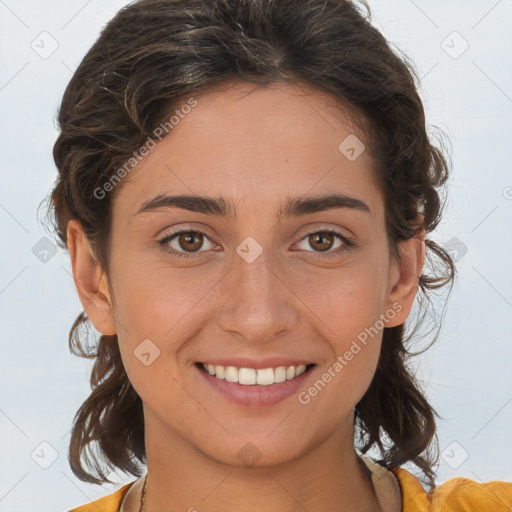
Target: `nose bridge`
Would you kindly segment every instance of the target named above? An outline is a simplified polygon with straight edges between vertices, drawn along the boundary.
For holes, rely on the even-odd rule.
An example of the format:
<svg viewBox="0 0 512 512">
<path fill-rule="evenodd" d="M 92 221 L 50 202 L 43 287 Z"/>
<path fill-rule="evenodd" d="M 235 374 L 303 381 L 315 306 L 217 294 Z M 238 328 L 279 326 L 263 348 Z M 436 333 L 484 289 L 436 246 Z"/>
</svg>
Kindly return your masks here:
<svg viewBox="0 0 512 512">
<path fill-rule="evenodd" d="M 272 257 L 270 249 L 258 249 L 254 247 L 254 242 L 248 241 L 239 245 L 237 252 L 239 260 L 235 262 L 233 269 L 235 276 L 236 288 L 240 291 L 241 295 L 251 295 L 264 301 L 272 298 L 273 290 L 276 286 L 276 282 L 275 272 L 270 268 Z"/>
<path fill-rule="evenodd" d="M 224 290 L 223 310 L 219 313 L 218 320 L 222 329 L 242 336 L 251 342 L 265 342 L 270 340 L 279 333 L 290 329 L 296 320 L 296 316 L 289 290 L 283 283 L 283 278 L 272 266 L 272 258 L 271 249 L 265 249 L 253 239 L 246 239 L 237 248 L 237 252 L 227 285 Z"/>
</svg>

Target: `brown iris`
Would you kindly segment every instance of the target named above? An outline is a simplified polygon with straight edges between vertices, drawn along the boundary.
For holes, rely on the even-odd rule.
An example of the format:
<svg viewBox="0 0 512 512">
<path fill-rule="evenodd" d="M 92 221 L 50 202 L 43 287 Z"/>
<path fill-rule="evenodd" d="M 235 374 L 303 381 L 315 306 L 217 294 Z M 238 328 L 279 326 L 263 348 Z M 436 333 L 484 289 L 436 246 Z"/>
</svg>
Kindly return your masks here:
<svg viewBox="0 0 512 512">
<path fill-rule="evenodd" d="M 319 232 L 314 234 L 309 235 L 309 242 L 311 246 L 320 251 L 325 251 L 331 248 L 333 244 L 334 239 L 334 235 L 330 233 Z M 328 241 L 327 244 L 329 246 L 326 246 L 326 240 Z"/>
<path fill-rule="evenodd" d="M 203 234 L 195 232 L 191 232 L 189 233 L 184 233 L 180 235 L 178 239 L 180 247 L 184 249 L 189 251 L 194 252 L 200 249 L 203 243 Z M 194 243 L 193 242 L 194 239 L 199 240 Z M 187 246 L 188 243 L 188 248 Z"/>
</svg>

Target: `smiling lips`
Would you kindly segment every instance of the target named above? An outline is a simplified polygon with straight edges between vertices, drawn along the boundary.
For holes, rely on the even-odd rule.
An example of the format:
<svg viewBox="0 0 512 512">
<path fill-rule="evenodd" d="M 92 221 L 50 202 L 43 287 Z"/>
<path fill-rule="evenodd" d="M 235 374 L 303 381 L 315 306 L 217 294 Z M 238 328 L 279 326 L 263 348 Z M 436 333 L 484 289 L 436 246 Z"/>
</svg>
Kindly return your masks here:
<svg viewBox="0 0 512 512">
<path fill-rule="evenodd" d="M 254 369 L 256 368 L 229 366 L 201 363 L 201 368 L 212 376 L 231 383 L 236 383 L 244 385 L 255 385 L 266 386 L 292 380 L 302 374 L 306 371 L 307 366 L 303 364 L 297 365 L 289 365 Z"/>
<path fill-rule="evenodd" d="M 225 398 L 239 406 L 255 408 L 264 408 L 275 405 L 296 395 L 309 377 L 317 365 L 307 360 L 300 360 L 275 355 L 277 356 L 272 357 L 268 356 L 264 360 L 242 357 L 226 359 L 204 360 L 195 364 L 204 384 L 217 395 Z"/>
</svg>

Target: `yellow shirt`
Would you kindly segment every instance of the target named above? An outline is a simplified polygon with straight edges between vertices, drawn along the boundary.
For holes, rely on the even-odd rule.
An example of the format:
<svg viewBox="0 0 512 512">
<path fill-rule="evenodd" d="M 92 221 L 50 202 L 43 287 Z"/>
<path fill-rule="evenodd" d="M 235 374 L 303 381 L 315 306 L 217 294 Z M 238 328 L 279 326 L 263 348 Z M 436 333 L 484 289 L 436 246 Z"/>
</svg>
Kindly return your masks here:
<svg viewBox="0 0 512 512">
<path fill-rule="evenodd" d="M 512 483 L 501 481 L 494 481 L 479 483 L 473 480 L 461 477 L 452 478 L 434 489 L 430 495 L 426 493 L 418 479 L 408 471 L 402 468 L 391 470 L 399 482 L 402 498 L 402 512 L 512 512 Z M 113 493 L 88 504 L 73 509 L 67 512 L 117 512 L 124 496 L 134 481 L 125 485 Z"/>
</svg>

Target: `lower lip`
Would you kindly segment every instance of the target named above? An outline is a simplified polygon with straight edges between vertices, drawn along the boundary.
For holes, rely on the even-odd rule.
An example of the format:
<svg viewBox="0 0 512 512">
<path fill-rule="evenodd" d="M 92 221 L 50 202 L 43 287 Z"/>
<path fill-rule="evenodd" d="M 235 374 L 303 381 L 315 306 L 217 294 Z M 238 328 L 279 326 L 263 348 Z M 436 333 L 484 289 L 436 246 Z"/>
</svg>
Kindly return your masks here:
<svg viewBox="0 0 512 512">
<path fill-rule="evenodd" d="M 195 368 L 208 385 L 225 397 L 239 405 L 254 407 L 264 407 L 276 404 L 296 394 L 309 376 L 312 370 L 315 366 L 310 367 L 303 373 L 299 376 L 283 382 L 265 386 L 259 385 L 244 385 L 237 383 L 232 383 L 225 380 L 216 378 L 194 364 Z"/>
</svg>

